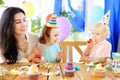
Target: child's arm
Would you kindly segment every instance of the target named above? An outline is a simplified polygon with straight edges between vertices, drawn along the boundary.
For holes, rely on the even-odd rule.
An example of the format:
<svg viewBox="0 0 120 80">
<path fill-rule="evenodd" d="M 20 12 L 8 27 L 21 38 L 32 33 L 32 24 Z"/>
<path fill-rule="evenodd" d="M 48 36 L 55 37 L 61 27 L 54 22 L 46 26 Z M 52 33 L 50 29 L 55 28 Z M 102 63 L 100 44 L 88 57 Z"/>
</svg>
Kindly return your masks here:
<svg viewBox="0 0 120 80">
<path fill-rule="evenodd" d="M 92 47 L 87 46 L 85 50 L 86 51 L 84 51 L 82 56 L 89 56 L 89 55 L 91 51 Z"/>
<path fill-rule="evenodd" d="M 85 62 L 96 62 L 94 63 L 106 62 L 107 58 L 108 57 L 96 58 L 89 58 L 85 56 L 81 57 L 81 60 Z"/>
</svg>

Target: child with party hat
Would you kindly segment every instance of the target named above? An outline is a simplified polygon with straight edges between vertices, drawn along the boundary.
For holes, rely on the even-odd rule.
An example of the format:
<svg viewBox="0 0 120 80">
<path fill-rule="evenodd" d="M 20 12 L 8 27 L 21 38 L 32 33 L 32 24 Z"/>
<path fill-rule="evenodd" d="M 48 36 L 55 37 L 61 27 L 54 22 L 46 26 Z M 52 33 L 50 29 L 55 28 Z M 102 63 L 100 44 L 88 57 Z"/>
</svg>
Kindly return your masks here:
<svg viewBox="0 0 120 80">
<path fill-rule="evenodd" d="M 43 53 L 42 53 L 44 58 L 46 62 L 60 62 L 62 57 L 61 49 L 58 43 L 59 39 L 59 31 L 57 27 L 57 20 L 56 22 L 57 17 L 56 14 L 52 14 L 52 15 L 48 23 L 44 26 L 42 31 L 42 35 L 41 35 L 39 40 L 40 42 L 41 43 L 45 45 Z"/>
<path fill-rule="evenodd" d="M 92 35 L 90 39 L 88 41 L 87 46 L 84 52 L 83 53 L 83 54 L 80 61 L 89 62 L 93 62 L 97 63 L 106 62 L 107 58 L 111 57 L 110 56 L 111 50 L 111 43 L 106 40 L 110 35 L 110 32 L 108 24 L 109 20 L 110 12 L 109 14 L 109 10 L 105 15 L 106 16 L 102 16 L 105 18 L 103 18 L 98 22 L 94 24 L 91 28 L 91 31 Z"/>
</svg>

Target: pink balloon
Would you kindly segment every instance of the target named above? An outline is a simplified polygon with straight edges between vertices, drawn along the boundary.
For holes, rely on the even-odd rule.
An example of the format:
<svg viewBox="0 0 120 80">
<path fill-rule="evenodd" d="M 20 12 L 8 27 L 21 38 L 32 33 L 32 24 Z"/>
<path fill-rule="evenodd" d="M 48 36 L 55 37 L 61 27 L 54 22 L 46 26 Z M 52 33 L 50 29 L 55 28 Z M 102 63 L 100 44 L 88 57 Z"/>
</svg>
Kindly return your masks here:
<svg viewBox="0 0 120 80">
<path fill-rule="evenodd" d="M 57 25 L 60 31 L 59 33 L 60 35 L 59 34 L 60 41 L 64 41 L 70 34 L 71 32 L 71 28 L 69 20 L 65 17 L 58 17 L 57 20 Z"/>
</svg>

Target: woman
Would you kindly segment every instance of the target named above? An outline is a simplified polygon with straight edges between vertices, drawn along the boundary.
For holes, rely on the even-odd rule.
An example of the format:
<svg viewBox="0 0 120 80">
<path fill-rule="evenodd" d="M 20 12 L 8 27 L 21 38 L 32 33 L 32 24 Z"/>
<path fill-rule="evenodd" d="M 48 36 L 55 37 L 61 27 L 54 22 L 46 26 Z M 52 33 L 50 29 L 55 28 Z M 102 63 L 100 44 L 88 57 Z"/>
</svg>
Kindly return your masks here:
<svg viewBox="0 0 120 80">
<path fill-rule="evenodd" d="M 43 47 L 45 46 L 37 46 L 37 45 L 39 38 L 39 37 L 33 34 L 28 33 L 27 30 L 27 23 L 25 13 L 21 8 L 15 7 L 10 7 L 6 9 L 3 13 L 1 17 L 0 24 L 0 60 L 1 58 L 0 63 L 7 62 L 9 64 L 16 63 L 18 60 L 18 62 L 22 60 L 24 60 L 31 61 L 34 56 L 38 53 L 41 53 L 43 51 Z M 36 62 L 40 62 L 40 59 L 36 58 L 33 60 Z"/>
</svg>

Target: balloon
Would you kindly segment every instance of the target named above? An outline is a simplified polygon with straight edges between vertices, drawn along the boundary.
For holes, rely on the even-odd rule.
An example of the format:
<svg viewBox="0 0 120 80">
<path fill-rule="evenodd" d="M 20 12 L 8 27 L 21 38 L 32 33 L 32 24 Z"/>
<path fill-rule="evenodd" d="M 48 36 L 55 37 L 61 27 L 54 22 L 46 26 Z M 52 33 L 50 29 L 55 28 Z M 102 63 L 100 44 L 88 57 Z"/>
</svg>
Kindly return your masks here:
<svg viewBox="0 0 120 80">
<path fill-rule="evenodd" d="M 34 9 L 34 5 L 30 2 L 26 2 L 24 3 L 23 4 L 23 8 L 26 14 L 27 19 L 28 18 L 32 18 L 32 17 L 34 14 L 35 10 Z"/>
<path fill-rule="evenodd" d="M 63 41 L 70 35 L 71 31 L 71 27 L 68 19 L 64 17 L 58 17 L 57 20 L 57 25 L 60 31 L 59 33 L 60 35 L 59 34 L 60 41 Z"/>
<path fill-rule="evenodd" d="M 46 18 L 46 25 L 50 19 L 52 15 L 53 14 L 49 14 Z"/>
<path fill-rule="evenodd" d="M 88 21 L 90 24 L 91 25 L 92 25 L 101 19 L 101 18 L 104 14 L 104 9 L 102 7 L 98 6 L 93 6 L 88 14 Z"/>
</svg>

